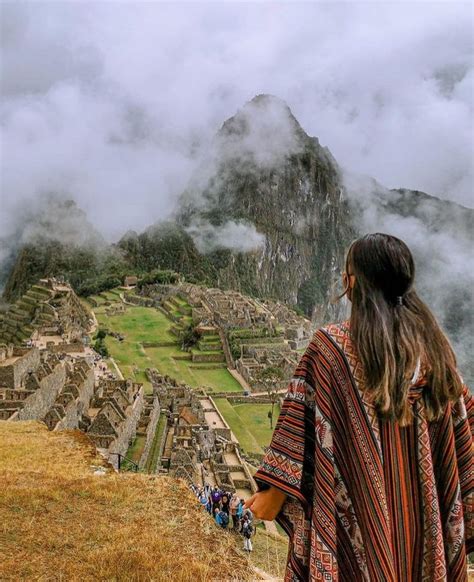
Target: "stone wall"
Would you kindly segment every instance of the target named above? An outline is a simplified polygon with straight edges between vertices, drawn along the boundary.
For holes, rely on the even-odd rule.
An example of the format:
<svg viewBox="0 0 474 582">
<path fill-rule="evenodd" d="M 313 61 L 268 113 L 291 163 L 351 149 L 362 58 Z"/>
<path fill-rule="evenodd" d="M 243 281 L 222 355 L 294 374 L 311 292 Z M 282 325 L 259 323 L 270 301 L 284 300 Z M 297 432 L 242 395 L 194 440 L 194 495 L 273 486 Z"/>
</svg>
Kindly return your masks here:
<svg viewBox="0 0 474 582">
<path fill-rule="evenodd" d="M 29 372 L 37 369 L 41 363 L 39 350 L 35 348 L 27 349 L 19 349 L 15 348 L 12 353 L 12 357 L 19 357 L 12 364 L 6 365 L 0 365 L 0 386 L 4 386 L 9 388 L 16 389 L 20 388 L 24 383 L 24 381 Z"/>
<path fill-rule="evenodd" d="M 120 433 L 109 449 L 109 460 L 116 469 L 117 467 L 117 456 L 110 453 L 120 453 L 125 456 L 129 447 L 130 442 L 135 438 L 137 425 L 145 403 L 144 396 L 144 389 L 142 385 L 139 391 L 131 406 L 126 411 L 126 418 L 120 427 Z"/>
<path fill-rule="evenodd" d="M 19 413 L 17 419 L 20 420 L 30 420 L 43 418 L 54 403 L 59 393 L 64 386 L 66 379 L 66 368 L 63 363 L 58 363 L 54 368 L 51 373 L 46 376 L 39 381 L 39 386 L 32 395 L 25 400 L 25 405 Z"/>
<path fill-rule="evenodd" d="M 84 344 L 79 341 L 75 342 L 69 343 L 64 343 L 54 344 L 48 345 L 48 350 L 53 353 L 80 353 L 85 351 Z"/>
<path fill-rule="evenodd" d="M 149 420 L 146 433 L 146 439 L 144 448 L 138 464 L 140 469 L 144 467 L 147 461 L 153 442 L 158 423 L 160 416 L 160 404 L 157 396 L 154 397 L 153 404 L 153 408 Z"/>
<path fill-rule="evenodd" d="M 160 459 L 160 463 L 157 464 L 156 470 L 158 473 L 161 461 L 161 460 L 165 451 L 166 443 L 168 437 L 169 429 L 170 431 L 170 426 L 167 418 L 166 422 L 161 438 L 160 442 L 159 447 L 158 459 Z"/>
<path fill-rule="evenodd" d="M 192 362 L 225 362 L 225 357 L 222 352 L 210 353 L 212 352 L 199 354 L 193 351 L 192 356 Z"/>
<path fill-rule="evenodd" d="M 250 396 L 246 397 L 240 395 L 234 396 L 226 392 L 226 398 L 234 404 L 267 404 L 271 405 L 271 399 L 267 396 Z M 274 400 L 277 402 L 277 399 Z"/>
<path fill-rule="evenodd" d="M 70 400 L 65 407 L 65 415 L 57 425 L 54 430 L 70 429 L 74 429 L 78 428 L 82 414 L 87 411 L 91 399 L 94 393 L 95 381 L 94 372 L 93 368 L 90 368 L 82 382 L 77 385 L 78 393 L 77 397 Z M 63 389 L 67 391 L 67 386 Z"/>
</svg>

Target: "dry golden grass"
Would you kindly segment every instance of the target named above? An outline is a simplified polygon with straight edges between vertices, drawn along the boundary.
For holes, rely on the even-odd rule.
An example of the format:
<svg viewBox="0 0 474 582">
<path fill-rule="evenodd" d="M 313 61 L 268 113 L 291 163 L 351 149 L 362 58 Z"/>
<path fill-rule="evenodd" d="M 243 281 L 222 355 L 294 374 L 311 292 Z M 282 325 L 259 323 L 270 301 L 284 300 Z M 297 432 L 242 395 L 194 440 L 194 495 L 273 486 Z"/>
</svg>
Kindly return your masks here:
<svg viewBox="0 0 474 582">
<path fill-rule="evenodd" d="M 0 580 L 120 580 L 195 581 L 256 580 L 257 576 L 244 555 L 236 549 L 234 537 L 229 533 L 218 530 L 213 521 L 201 510 L 185 484 L 177 480 L 140 475 L 118 475 L 110 470 L 104 475 L 94 475 L 94 465 L 102 465 L 88 439 L 79 432 L 49 432 L 43 424 L 34 422 L 3 423 L 0 428 Z"/>
</svg>

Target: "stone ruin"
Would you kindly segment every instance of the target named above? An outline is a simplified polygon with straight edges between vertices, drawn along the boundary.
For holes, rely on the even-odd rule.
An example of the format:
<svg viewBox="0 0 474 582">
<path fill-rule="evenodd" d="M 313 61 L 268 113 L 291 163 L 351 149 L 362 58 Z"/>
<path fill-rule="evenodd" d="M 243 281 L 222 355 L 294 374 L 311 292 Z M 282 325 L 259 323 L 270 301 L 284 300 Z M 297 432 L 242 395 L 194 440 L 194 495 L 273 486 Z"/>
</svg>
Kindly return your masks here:
<svg viewBox="0 0 474 582">
<path fill-rule="evenodd" d="M 123 283 L 124 287 L 133 287 L 137 285 L 138 281 L 138 277 L 136 276 L 128 275 L 130 276 L 125 276 L 124 279 Z"/>
<path fill-rule="evenodd" d="M 175 477 L 180 477 L 194 483 L 205 482 L 230 492 L 237 492 L 241 496 L 247 496 L 257 489 L 246 464 L 241 457 L 238 443 L 234 440 L 231 430 L 210 396 L 206 395 L 204 391 L 196 390 L 167 376 L 160 375 L 156 370 L 150 368 L 147 372 L 155 393 L 167 415 L 167 425 L 162 437 L 160 458 L 162 470 Z"/>
<path fill-rule="evenodd" d="M 285 389 L 299 361 L 299 353 L 289 348 L 282 349 L 253 346 L 246 346 L 242 353 L 242 356 L 236 362 L 236 368 L 246 381 L 252 387 L 254 391 L 268 391 L 270 387 L 268 383 L 260 374 L 261 370 L 277 369 L 282 377 L 271 381 L 271 390 L 281 390 Z"/>
<path fill-rule="evenodd" d="M 285 304 L 274 301 L 265 301 L 264 305 L 284 330 L 284 336 L 288 341 L 288 343 L 293 350 L 300 350 L 306 348 L 314 331 L 311 321 L 299 315 Z"/>
<path fill-rule="evenodd" d="M 89 426 L 86 432 L 100 451 L 116 466 L 118 461 L 117 454 L 125 455 L 129 447 L 130 442 L 135 438 L 138 423 L 145 405 L 143 385 L 129 380 L 115 380 L 101 379 L 89 408 Z"/>
<path fill-rule="evenodd" d="M 48 337 L 54 337 L 66 343 L 81 341 L 92 323 L 90 315 L 70 286 L 59 282 L 55 279 L 41 279 L 38 284 L 34 285 L 6 311 L 0 314 L 0 343 L 21 345 L 28 341 L 43 336 L 45 345 Z"/>
<path fill-rule="evenodd" d="M 46 424 L 50 430 L 71 429 L 78 429 L 86 431 L 89 423 L 88 412 L 89 405 L 95 389 L 95 376 L 93 367 L 86 360 L 79 360 L 67 365 L 67 373 L 65 382 L 63 387 L 58 394 L 54 402 L 42 419 Z"/>
<path fill-rule="evenodd" d="M 42 418 L 49 410 L 66 381 L 67 371 L 64 364 L 57 355 L 47 352 L 41 352 L 36 348 L 20 348 L 9 345 L 0 347 L 0 420 L 28 420 Z"/>
<path fill-rule="evenodd" d="M 7 343 L 0 344 L 0 420 L 39 420 L 44 422 L 50 430 L 78 429 L 88 434 L 99 451 L 116 467 L 119 453 L 124 456 L 138 431 L 146 440 L 140 466 L 143 466 L 151 446 L 160 412 L 159 400 L 153 396 L 145 397 L 143 385 L 129 380 L 118 380 L 109 372 L 102 358 L 89 347 L 88 334 L 92 323 L 91 316 L 70 287 L 53 279 L 45 279 L 35 285 L 3 315 L 0 325 L 0 333 L 3 340 L 15 340 L 18 345 Z"/>
<path fill-rule="evenodd" d="M 309 342 L 314 329 L 311 322 L 284 304 L 273 301 L 261 301 L 241 294 L 237 292 L 205 287 L 188 283 L 183 283 L 172 287 L 155 285 L 143 288 L 142 293 L 159 303 L 170 319 L 177 323 L 170 328 L 179 336 L 179 323 L 189 315 L 193 325 L 202 338 L 198 345 L 199 350 L 191 350 L 189 356 L 182 356 L 194 362 L 225 365 L 230 369 L 235 368 L 254 392 L 268 389 L 268 381 L 261 377 L 268 368 L 276 368 L 280 370 L 281 379 L 271 381 L 273 390 L 280 390 L 285 388 L 301 356 L 301 352 Z M 177 315 L 177 310 L 185 313 Z M 183 302 L 188 306 L 184 309 Z"/>
<path fill-rule="evenodd" d="M 113 380 L 106 378 L 96 378 L 96 366 L 83 358 L 66 360 L 66 354 L 52 354 L 47 349 L 29 348 L 20 348 L 10 346 L 0 348 L 0 419 L 12 421 L 21 420 L 42 420 L 50 430 L 79 429 L 87 434 L 99 450 L 113 465 L 117 467 L 117 452 L 124 456 L 138 429 L 143 430 L 150 444 L 160 409 L 157 399 L 145 400 L 143 385 L 127 380 Z M 149 429 L 150 419 L 154 420 Z"/>
</svg>

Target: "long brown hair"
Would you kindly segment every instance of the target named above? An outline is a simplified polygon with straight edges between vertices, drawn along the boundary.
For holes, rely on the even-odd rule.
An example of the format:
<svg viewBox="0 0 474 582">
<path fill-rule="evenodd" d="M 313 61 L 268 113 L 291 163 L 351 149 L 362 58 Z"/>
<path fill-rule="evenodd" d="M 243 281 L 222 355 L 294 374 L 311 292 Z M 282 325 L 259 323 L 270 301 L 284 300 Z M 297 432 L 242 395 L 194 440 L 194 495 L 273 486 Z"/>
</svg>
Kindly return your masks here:
<svg viewBox="0 0 474 582">
<path fill-rule="evenodd" d="M 462 392 L 462 383 L 456 368 L 456 359 L 450 344 L 431 311 L 420 298 L 414 288 L 415 268 L 413 257 L 408 247 L 402 240 L 386 234 L 376 233 L 366 235 L 352 243 L 346 258 L 346 274 L 355 276 L 354 287 L 349 291 L 352 304 L 350 323 L 351 337 L 363 366 L 365 383 L 364 388 L 371 397 L 378 410 L 383 416 L 398 420 L 401 425 L 411 424 L 412 414 L 409 399 L 409 390 L 417 365 L 420 361 L 426 369 L 427 387 L 423 393 L 427 417 L 431 421 L 439 419 L 448 402 L 459 397 Z"/>
</svg>

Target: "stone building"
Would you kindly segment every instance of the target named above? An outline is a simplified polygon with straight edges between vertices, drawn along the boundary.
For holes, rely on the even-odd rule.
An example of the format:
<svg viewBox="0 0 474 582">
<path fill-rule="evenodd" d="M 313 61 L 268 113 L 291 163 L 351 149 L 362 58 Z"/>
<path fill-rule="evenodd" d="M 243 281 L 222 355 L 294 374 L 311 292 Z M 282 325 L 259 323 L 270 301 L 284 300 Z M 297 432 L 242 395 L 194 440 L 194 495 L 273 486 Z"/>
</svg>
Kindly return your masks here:
<svg viewBox="0 0 474 582">
<path fill-rule="evenodd" d="M 161 467 L 172 476 L 183 478 L 190 482 L 216 484 L 224 490 L 237 493 L 243 497 L 253 493 L 256 487 L 248 468 L 240 456 L 239 445 L 233 436 L 230 428 L 216 406 L 213 399 L 200 390 L 196 390 L 167 376 L 160 375 L 156 370 L 150 369 L 147 373 L 156 394 L 167 414 L 168 421 L 162 438 Z"/>
<path fill-rule="evenodd" d="M 95 383 L 94 368 L 84 360 L 80 360 L 70 365 L 67 375 L 65 385 L 56 398 L 55 402 L 44 417 L 43 420 L 50 430 L 71 429 L 77 429 L 86 430 L 90 421 L 88 415 L 88 410 L 91 399 L 94 393 Z"/>
<path fill-rule="evenodd" d="M 299 315 L 286 305 L 275 301 L 263 301 L 243 295 L 236 291 L 224 290 L 186 283 L 171 287 L 159 286 L 145 287 L 141 292 L 146 294 L 147 298 L 153 297 L 160 302 L 162 308 L 175 323 L 170 329 L 178 336 L 181 323 L 185 318 L 179 312 L 190 319 L 194 328 L 201 336 L 202 340 L 197 345 L 198 349 L 190 351 L 189 357 L 193 362 L 205 362 L 209 364 L 225 364 L 230 369 L 236 368 L 252 391 L 267 390 L 270 374 L 265 375 L 269 368 L 279 368 L 279 378 L 274 377 L 271 389 L 277 390 L 285 387 L 293 372 L 301 356 L 301 352 L 309 343 L 314 329 L 311 321 Z"/>
<path fill-rule="evenodd" d="M 133 287 L 137 285 L 138 281 L 138 280 L 137 276 L 126 276 L 124 279 L 124 283 L 123 283 L 125 287 Z"/>
<path fill-rule="evenodd" d="M 63 362 L 54 354 L 48 352 L 42 353 L 35 348 L 23 349 L 9 346 L 0 348 L 0 419 L 7 420 L 28 420 L 42 418 L 53 404 L 57 396 L 64 386 L 67 370 Z"/>
<path fill-rule="evenodd" d="M 292 349 L 285 343 L 286 349 L 278 349 L 274 347 L 262 347 L 254 346 L 246 347 L 241 356 L 236 362 L 236 368 L 246 381 L 252 387 L 254 391 L 263 391 L 269 389 L 268 380 L 271 380 L 271 390 L 281 390 L 285 388 L 295 369 L 301 355 Z M 271 370 L 278 370 L 278 375 L 276 378 L 272 378 Z M 266 378 L 262 372 L 264 371 L 271 372 Z"/>
<path fill-rule="evenodd" d="M 125 456 L 130 444 L 135 437 L 137 426 L 145 404 L 143 385 L 129 380 L 114 380 L 102 379 L 89 409 L 91 420 L 87 433 L 97 447 L 109 460 L 117 468 L 118 460 L 117 453 Z"/>
</svg>

